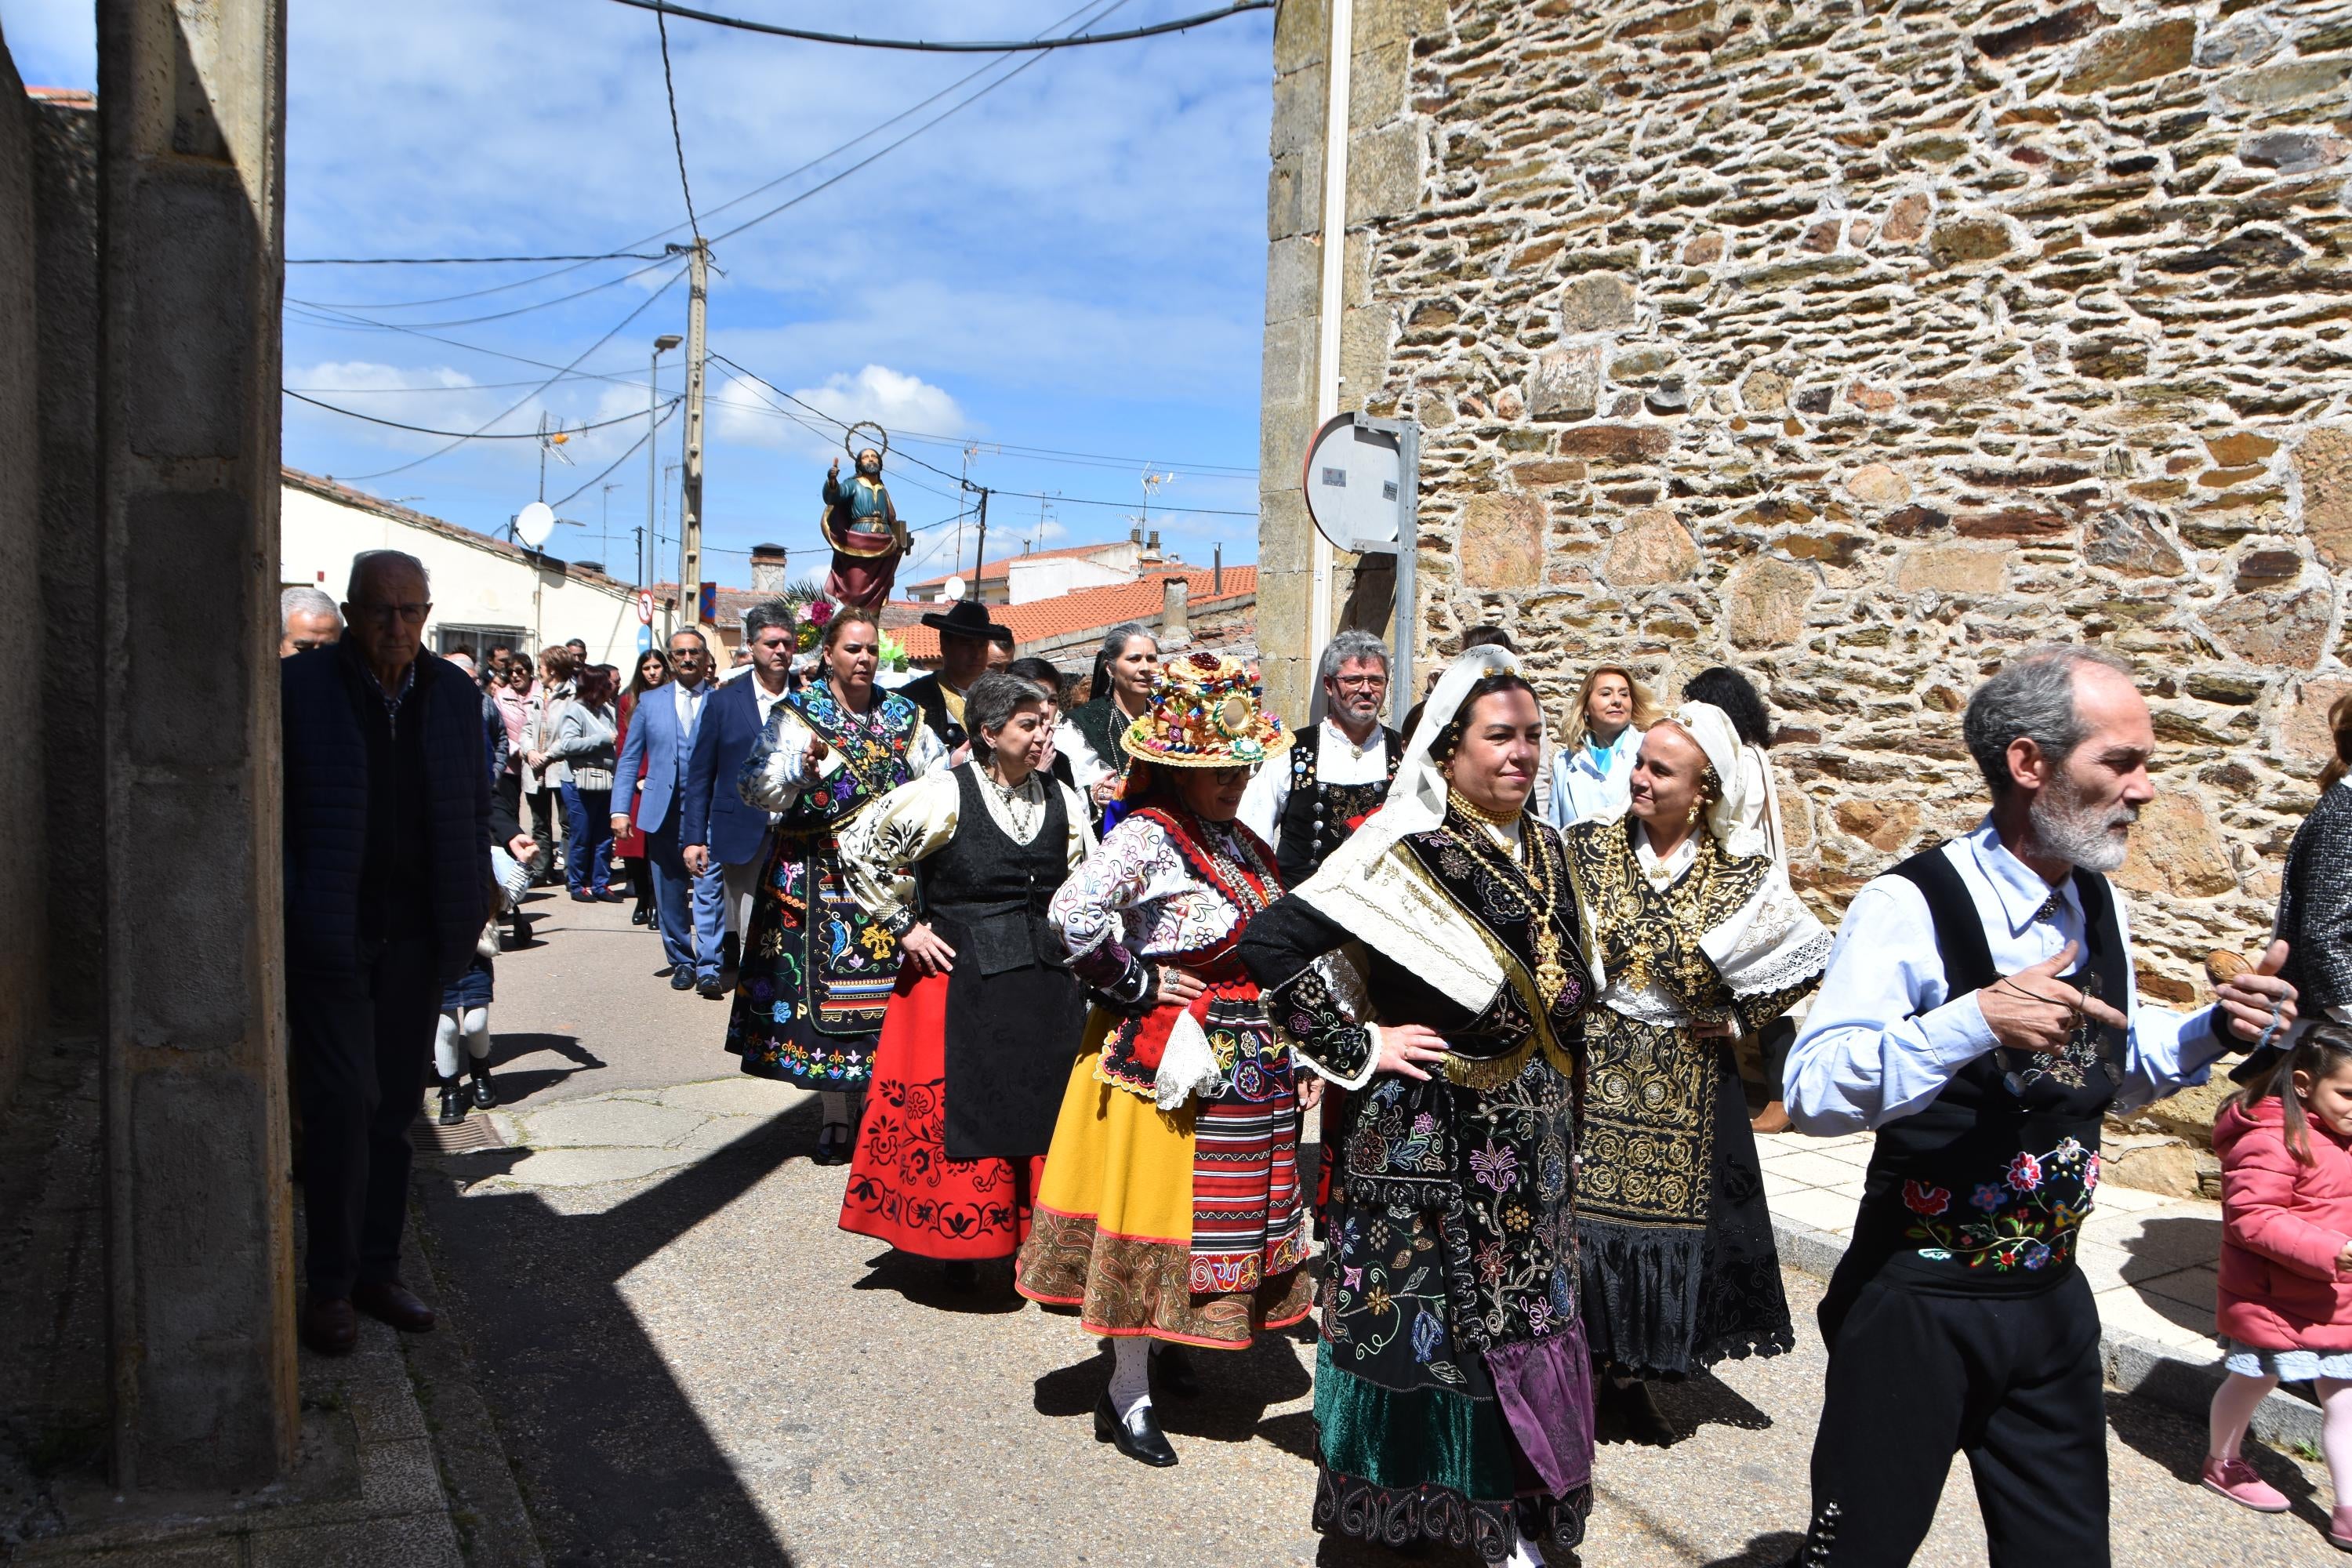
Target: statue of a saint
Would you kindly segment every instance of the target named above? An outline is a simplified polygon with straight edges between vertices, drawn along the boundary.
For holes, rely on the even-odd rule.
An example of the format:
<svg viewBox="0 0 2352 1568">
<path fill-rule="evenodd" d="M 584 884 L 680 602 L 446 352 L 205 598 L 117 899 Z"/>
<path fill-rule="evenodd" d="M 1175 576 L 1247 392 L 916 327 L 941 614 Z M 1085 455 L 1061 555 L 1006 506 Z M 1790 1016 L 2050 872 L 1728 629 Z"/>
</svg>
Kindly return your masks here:
<svg viewBox="0 0 2352 1568">
<path fill-rule="evenodd" d="M 838 458 L 834 461 L 823 488 L 822 531 L 834 554 L 825 594 L 844 606 L 878 612 L 888 595 L 898 565 L 911 542 L 881 479 L 882 451 L 869 445 L 856 453 L 856 471 L 846 483 L 841 481 Z"/>
</svg>

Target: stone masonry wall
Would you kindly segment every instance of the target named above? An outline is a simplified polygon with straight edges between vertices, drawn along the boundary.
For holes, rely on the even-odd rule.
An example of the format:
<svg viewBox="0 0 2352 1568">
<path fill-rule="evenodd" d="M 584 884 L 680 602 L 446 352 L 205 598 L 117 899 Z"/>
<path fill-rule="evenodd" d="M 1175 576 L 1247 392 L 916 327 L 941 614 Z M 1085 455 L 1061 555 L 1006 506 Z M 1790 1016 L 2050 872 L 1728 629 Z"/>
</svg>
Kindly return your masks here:
<svg viewBox="0 0 2352 1568">
<path fill-rule="evenodd" d="M 2205 951 L 2255 948 L 2271 921 L 2283 856 L 2326 753 L 2326 709 L 2352 688 L 2340 568 L 2352 560 L 2351 0 L 2148 0 L 1639 5 L 1622 0 L 1359 0 L 1341 402 L 1423 423 L 1418 648 L 1442 657 L 1469 624 L 1500 622 L 1530 655 L 1556 721 L 1590 662 L 1630 661 L 1666 696 L 1706 663 L 1735 662 L 1775 705 L 1795 873 L 1827 916 L 1868 876 L 1980 814 L 1982 790 L 1958 737 L 1964 695 L 2008 656 L 2040 639 L 2095 641 L 2141 661 L 2159 740 L 2158 789 L 2126 869 L 2147 997 L 2182 1002 L 2202 993 Z M 1321 0 L 1288 0 L 1277 20 L 1265 377 L 1260 637 L 1269 650 L 1304 641 L 1306 525 L 1294 486 L 1311 417 L 1326 27 Z M 1277 698 L 1304 706 L 1299 671 L 1269 669 Z"/>
</svg>

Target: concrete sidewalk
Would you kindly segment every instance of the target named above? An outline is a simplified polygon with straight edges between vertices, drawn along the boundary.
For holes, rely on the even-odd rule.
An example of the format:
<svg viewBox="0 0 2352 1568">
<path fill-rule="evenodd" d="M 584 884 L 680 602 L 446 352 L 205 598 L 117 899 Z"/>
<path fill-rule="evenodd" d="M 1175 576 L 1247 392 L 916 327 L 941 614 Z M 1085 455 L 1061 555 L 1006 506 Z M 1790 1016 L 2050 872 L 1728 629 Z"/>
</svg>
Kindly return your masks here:
<svg viewBox="0 0 2352 1568">
<path fill-rule="evenodd" d="M 2221 1205 L 2102 1183 L 2076 1256 L 2098 1305 L 2110 1384 L 2200 1416 L 2222 1376 L 2214 1332 L 2217 1268 L 2221 1232 Z M 1870 1133 L 1820 1139 L 1791 1132 L 1757 1138 L 1765 1184 L 1782 1262 L 1826 1279 L 1850 1242 L 1874 1142 Z M 2318 1445 L 2319 1415 L 2312 1403 L 2283 1388 L 2266 1399 L 2254 1422 L 2257 1436 L 2280 1446 Z"/>
</svg>

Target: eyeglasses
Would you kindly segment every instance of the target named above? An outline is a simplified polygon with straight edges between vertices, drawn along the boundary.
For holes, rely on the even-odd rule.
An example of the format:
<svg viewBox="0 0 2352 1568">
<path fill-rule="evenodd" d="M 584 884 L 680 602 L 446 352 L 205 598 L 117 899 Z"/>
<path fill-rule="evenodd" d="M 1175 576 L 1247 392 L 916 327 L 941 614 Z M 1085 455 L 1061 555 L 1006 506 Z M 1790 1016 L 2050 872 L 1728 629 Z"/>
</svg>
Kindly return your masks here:
<svg viewBox="0 0 2352 1568">
<path fill-rule="evenodd" d="M 1335 684 L 1343 689 L 1385 689 L 1389 682 L 1387 676 L 1381 674 L 1366 674 L 1362 675 L 1339 675 L 1331 678 Z"/>
<path fill-rule="evenodd" d="M 359 602 L 349 605 L 355 617 L 363 616 L 373 620 L 388 622 L 397 620 L 421 624 L 425 620 L 432 606 L 430 603 L 407 602 L 389 603 Z"/>
</svg>

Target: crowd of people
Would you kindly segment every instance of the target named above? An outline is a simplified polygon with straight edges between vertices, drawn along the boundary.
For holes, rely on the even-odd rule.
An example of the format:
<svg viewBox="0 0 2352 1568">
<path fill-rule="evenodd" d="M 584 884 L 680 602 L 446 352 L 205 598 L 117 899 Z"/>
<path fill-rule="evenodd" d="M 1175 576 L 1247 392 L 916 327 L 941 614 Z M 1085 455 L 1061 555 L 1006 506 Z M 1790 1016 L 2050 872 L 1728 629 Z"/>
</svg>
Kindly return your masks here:
<svg viewBox="0 0 2352 1568">
<path fill-rule="evenodd" d="M 496 915 L 541 877 L 561 821 L 571 897 L 637 900 L 677 988 L 730 1002 L 723 1039 L 744 1070 L 816 1092 L 819 1163 L 847 1166 L 839 1222 L 980 1289 L 982 1263 L 1010 1260 L 1012 1288 L 1110 1343 L 1096 1436 L 1145 1465 L 1179 1463 L 1153 1402 L 1198 1388 L 1193 1351 L 1235 1350 L 1316 1314 L 1317 1528 L 1398 1547 L 1443 1542 L 1521 1567 L 1582 1538 L 1601 1411 L 1645 1443 L 1676 1439 L 1653 1386 L 1796 1343 L 1759 1169 L 1758 1132 L 1876 1133 L 1854 1235 L 1819 1314 L 1829 1355 L 1802 1565 L 1903 1563 L 1924 1540 L 1955 1452 L 1973 1467 L 1993 1563 L 2109 1559 L 2098 1314 L 2073 1255 L 2096 1188 L 2102 1118 L 2204 1079 L 2224 1055 L 2250 1051 L 2215 1137 L 2228 1191 L 2219 1321 L 2228 1354 L 2204 1484 L 2247 1508 L 2285 1507 L 2241 1452 L 2254 1405 L 2279 1380 L 2317 1379 L 2339 1498 L 2352 1494 L 2352 699 L 2335 712 L 2339 762 L 2290 856 L 2274 942 L 2187 1016 L 2138 1003 L 2119 868 L 2157 742 L 2129 665 L 2084 647 L 2023 650 L 1969 698 L 1960 733 L 1989 795 L 1980 824 L 1872 879 L 1831 931 L 1790 886 L 1766 701 L 1739 670 L 1703 670 L 1667 705 L 1626 665 L 1592 668 L 1556 725 L 1503 633 L 1477 627 L 1394 729 L 1386 647 L 1346 631 L 1318 653 L 1317 719 L 1296 731 L 1265 705 L 1254 667 L 1212 651 L 1162 653 L 1140 624 L 1106 636 L 1082 698 L 969 601 L 938 613 L 939 669 L 887 690 L 874 612 L 829 604 L 804 664 L 792 607 L 763 603 L 745 616 L 746 666 L 721 682 L 703 634 L 682 629 L 627 682 L 570 649 L 492 650 L 478 672 L 418 647 L 430 597 L 421 565 L 383 551 L 354 562 L 341 646 L 311 624 L 336 606 L 287 603 L 288 823 L 290 1015 L 306 1121 L 310 1342 L 348 1349 L 356 1310 L 415 1330 L 432 1317 L 396 1277 L 405 1128 L 435 1058 L 444 1120 L 496 1101 L 485 1065 Z M 1319 1162 L 1301 1168 L 1307 1119 L 1320 1114 Z"/>
</svg>

